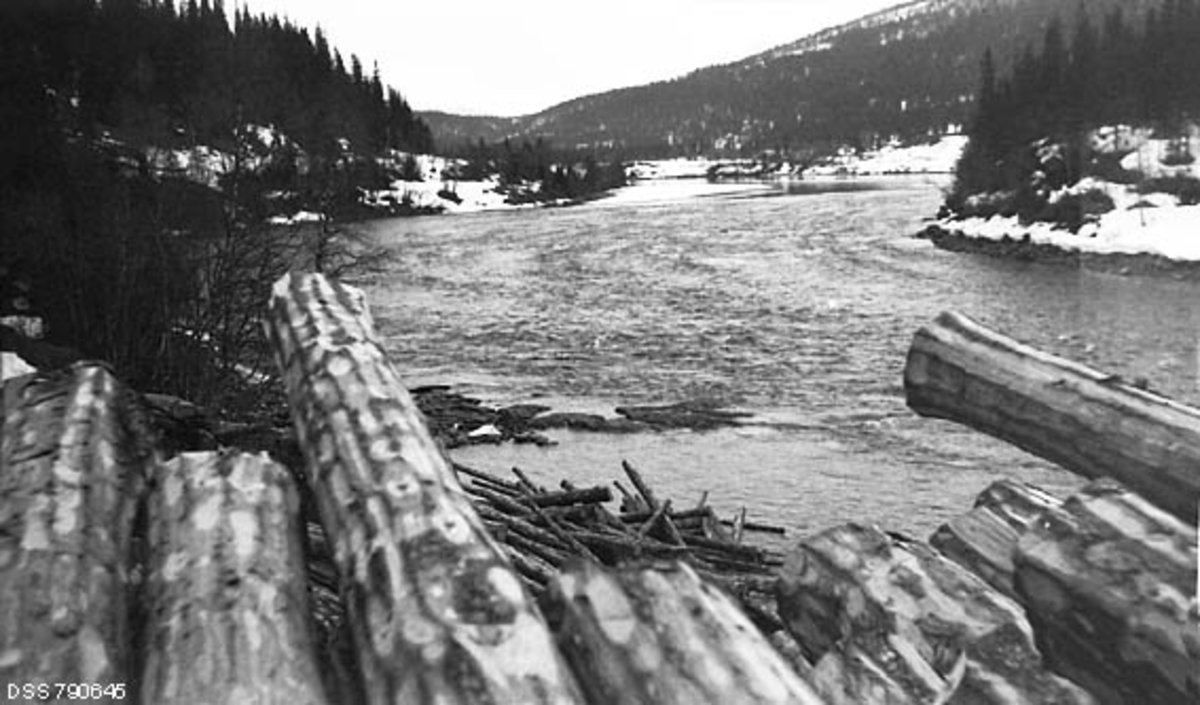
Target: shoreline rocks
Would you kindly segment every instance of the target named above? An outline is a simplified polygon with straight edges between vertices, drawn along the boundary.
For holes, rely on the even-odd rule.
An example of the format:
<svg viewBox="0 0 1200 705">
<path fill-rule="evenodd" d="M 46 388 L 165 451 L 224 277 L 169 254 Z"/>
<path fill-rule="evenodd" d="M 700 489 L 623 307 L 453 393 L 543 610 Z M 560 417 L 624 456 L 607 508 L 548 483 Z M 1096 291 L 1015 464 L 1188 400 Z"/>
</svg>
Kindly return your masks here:
<svg viewBox="0 0 1200 705">
<path fill-rule="evenodd" d="M 915 235 L 914 238 L 929 240 L 937 248 L 953 252 L 978 254 L 1021 261 L 1044 263 L 1126 276 L 1164 276 L 1180 280 L 1200 281 L 1200 262 L 1193 262 L 1174 260 L 1155 254 L 1095 253 L 1065 249 L 1054 245 L 1032 242 L 1028 235 L 1021 237 L 1005 237 L 998 240 L 970 236 L 938 224 L 931 224 Z"/>
</svg>

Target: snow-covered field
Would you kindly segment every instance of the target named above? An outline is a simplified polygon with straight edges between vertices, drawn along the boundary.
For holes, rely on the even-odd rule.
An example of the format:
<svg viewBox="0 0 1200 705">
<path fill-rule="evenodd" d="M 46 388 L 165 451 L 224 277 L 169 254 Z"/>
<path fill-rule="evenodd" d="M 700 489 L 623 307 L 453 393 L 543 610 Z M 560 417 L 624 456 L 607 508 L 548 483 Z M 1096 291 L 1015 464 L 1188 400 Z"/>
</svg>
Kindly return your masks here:
<svg viewBox="0 0 1200 705">
<path fill-rule="evenodd" d="M 670 203 L 689 199 L 728 196 L 766 190 L 770 187 L 764 183 L 746 182 L 710 182 L 704 179 L 686 178 L 688 179 L 672 178 L 640 181 L 634 185 L 614 190 L 609 196 L 594 203 L 599 206 L 649 205 L 660 203 Z"/>
<path fill-rule="evenodd" d="M 1135 187 L 1088 177 L 1049 196 L 1052 203 L 1068 195 L 1099 191 L 1111 198 L 1114 207 L 1074 233 L 1050 223 L 1021 224 L 1016 217 L 946 219 L 936 223 L 941 229 L 968 237 L 992 240 L 1029 238 L 1032 243 L 1059 247 L 1064 250 L 1100 254 L 1135 254 L 1156 255 L 1177 261 L 1200 262 L 1200 205 L 1182 204 L 1177 196 L 1165 192 L 1139 194 Z M 1193 126 L 1185 135 L 1173 140 L 1152 138 L 1148 130 L 1123 127 L 1100 128 L 1091 135 L 1091 144 L 1096 151 L 1123 154 L 1120 165 L 1128 171 L 1141 174 L 1143 178 L 1180 177 L 1200 178 L 1200 164 L 1181 155 L 1200 154 L 1200 127 Z"/>
<path fill-rule="evenodd" d="M 664 160 L 646 160 L 634 162 L 629 165 L 627 173 L 632 180 L 638 181 L 676 179 L 702 179 L 706 177 L 709 170 L 721 162 L 700 158 L 694 159 L 680 158 Z"/>
<path fill-rule="evenodd" d="M 952 173 L 966 145 L 967 139 L 964 135 L 946 135 L 936 143 L 910 146 L 903 146 L 897 143 L 890 144 L 876 151 L 859 154 L 846 150 L 821 164 L 810 167 L 804 171 L 804 176 L 855 176 L 901 174 Z"/>
</svg>

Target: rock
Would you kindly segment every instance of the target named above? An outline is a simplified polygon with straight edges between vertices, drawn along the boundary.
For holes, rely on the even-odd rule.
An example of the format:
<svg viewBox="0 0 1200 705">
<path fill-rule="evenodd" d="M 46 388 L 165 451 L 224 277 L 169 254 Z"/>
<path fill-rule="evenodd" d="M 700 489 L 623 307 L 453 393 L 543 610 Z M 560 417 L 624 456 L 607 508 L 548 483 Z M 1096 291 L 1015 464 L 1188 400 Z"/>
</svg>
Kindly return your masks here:
<svg viewBox="0 0 1200 705">
<path fill-rule="evenodd" d="M 533 429 L 543 430 L 548 429 L 568 429 L 598 432 L 605 431 L 608 424 L 607 420 L 600 415 L 574 412 L 554 412 L 535 417 L 529 421 L 528 426 Z"/>
<path fill-rule="evenodd" d="M 532 444 L 541 447 L 557 446 L 557 441 L 549 438 L 542 434 L 531 431 L 523 431 L 518 433 L 513 434 L 511 438 L 514 443 L 519 444 Z"/>
<path fill-rule="evenodd" d="M 624 417 L 657 428 L 704 430 L 740 425 L 742 419 L 752 414 L 721 409 L 712 403 L 700 401 L 685 401 L 674 404 L 661 406 L 618 407 L 615 412 Z"/>
<path fill-rule="evenodd" d="M 504 440 L 504 436 L 498 428 L 492 424 L 486 424 L 473 430 L 466 434 L 468 443 L 475 444 L 499 444 Z"/>
<path fill-rule="evenodd" d="M 502 428 L 510 428 L 516 430 L 525 428 L 530 420 L 540 414 L 551 411 L 551 407 L 539 404 L 516 404 L 501 408 L 498 413 L 498 425 Z"/>
</svg>

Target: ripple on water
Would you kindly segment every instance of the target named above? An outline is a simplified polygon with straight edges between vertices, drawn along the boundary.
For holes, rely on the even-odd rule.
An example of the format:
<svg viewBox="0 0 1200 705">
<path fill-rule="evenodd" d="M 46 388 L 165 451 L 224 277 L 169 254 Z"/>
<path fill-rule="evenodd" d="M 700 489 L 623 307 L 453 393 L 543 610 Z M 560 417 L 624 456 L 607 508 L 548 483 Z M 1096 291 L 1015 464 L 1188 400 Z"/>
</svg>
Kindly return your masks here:
<svg viewBox="0 0 1200 705">
<path fill-rule="evenodd" d="M 744 502 L 763 519 L 805 530 L 864 518 L 922 535 L 947 516 L 964 511 L 991 480 L 1010 475 L 1066 490 L 1078 482 L 1040 461 L 964 428 L 914 417 L 904 405 L 900 377 L 913 333 L 944 309 L 957 309 L 1028 343 L 1131 378 L 1144 375 L 1155 389 L 1200 404 L 1200 286 L 946 253 L 909 238 L 941 201 L 937 185 L 916 181 L 869 191 L 563 209 L 387 221 L 372 226 L 378 239 L 396 247 L 397 263 L 367 288 L 379 327 L 400 367 L 445 382 L 475 381 L 484 398 L 517 401 L 549 398 L 605 411 L 619 405 L 703 398 L 747 407 L 766 419 L 750 430 L 609 437 L 569 436 L 552 452 L 519 447 L 471 451 L 473 462 L 505 472 L 514 463 L 545 474 L 544 479 L 613 480 L 623 457 L 644 467 L 654 483 L 684 503 L 708 488 L 731 512 Z"/>
</svg>

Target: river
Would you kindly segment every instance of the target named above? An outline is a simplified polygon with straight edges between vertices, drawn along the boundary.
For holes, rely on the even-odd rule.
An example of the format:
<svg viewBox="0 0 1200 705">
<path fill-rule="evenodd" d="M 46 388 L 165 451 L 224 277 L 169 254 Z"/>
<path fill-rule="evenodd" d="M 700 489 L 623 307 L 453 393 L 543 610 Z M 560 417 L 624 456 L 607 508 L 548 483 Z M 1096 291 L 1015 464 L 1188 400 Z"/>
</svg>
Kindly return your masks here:
<svg viewBox="0 0 1200 705">
<path fill-rule="evenodd" d="M 956 425 L 917 417 L 904 404 L 901 374 L 912 333 L 945 309 L 955 309 L 1023 341 L 1127 378 L 1146 377 L 1153 388 L 1188 402 L 1200 404 L 1200 285 L 944 252 L 911 237 L 940 203 L 945 180 L 911 177 L 865 181 L 719 187 L 704 184 L 640 186 L 605 201 L 575 207 L 380 221 L 371 226 L 376 239 L 395 249 L 396 262 L 366 285 L 373 314 L 393 358 L 410 384 L 442 382 L 496 404 L 539 401 L 559 409 L 611 413 L 619 405 L 707 399 L 755 413 L 749 426 L 718 431 L 603 435 L 552 431 L 560 446 L 544 449 L 526 446 L 480 447 L 453 451 L 465 463 L 505 474 L 515 464 L 550 486 L 562 479 L 604 484 L 622 477 L 619 461 L 627 459 L 678 506 L 696 502 L 705 489 L 722 515 L 747 507 L 750 519 L 785 525 L 793 538 L 851 520 L 925 537 L 943 521 L 968 509 L 976 495 L 995 479 L 1012 476 L 1063 494 L 1082 481 L 1012 447 Z"/>
</svg>

